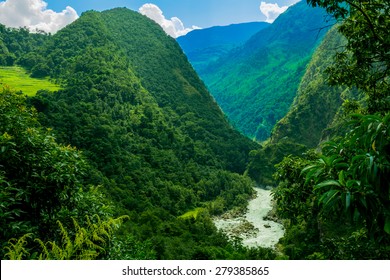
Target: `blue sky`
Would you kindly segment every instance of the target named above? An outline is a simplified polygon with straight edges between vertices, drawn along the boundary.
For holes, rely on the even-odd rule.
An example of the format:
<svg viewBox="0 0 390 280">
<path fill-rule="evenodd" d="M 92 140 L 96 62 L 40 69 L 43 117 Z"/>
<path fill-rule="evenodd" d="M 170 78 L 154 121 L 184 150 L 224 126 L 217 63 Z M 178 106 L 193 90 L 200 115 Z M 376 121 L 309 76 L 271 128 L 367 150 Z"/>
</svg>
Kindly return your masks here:
<svg viewBox="0 0 390 280">
<path fill-rule="evenodd" d="M 211 26 L 256 21 L 264 21 L 271 22 L 290 5 L 300 0 L 146 0 L 35 0 L 0 0 L 0 23 L 13 27 L 25 26 L 29 28 L 33 31 L 38 29 L 53 33 L 75 20 L 80 16 L 82 12 L 89 10 L 96 10 L 100 11 L 117 7 L 126 7 L 133 10 L 138 11 L 154 20 L 161 25 L 166 32 L 173 37 L 181 36 L 196 28 L 206 28 Z"/>
<path fill-rule="evenodd" d="M 266 18 L 260 11 L 259 7 L 262 1 L 269 3 L 276 3 L 281 7 L 295 3 L 299 0 L 151 0 L 147 1 L 141 0 L 79 0 L 45 0 L 49 4 L 48 8 L 52 9 L 58 12 L 63 10 L 67 6 L 71 6 L 80 14 L 84 11 L 92 9 L 99 11 L 116 7 L 127 7 L 133 10 L 138 10 L 143 4 L 150 3 L 157 5 L 163 12 L 166 18 L 179 17 L 185 26 L 190 26 L 195 25 L 203 28 L 218 25 L 227 25 L 233 23 L 237 23 L 255 21 L 264 21 Z"/>
</svg>

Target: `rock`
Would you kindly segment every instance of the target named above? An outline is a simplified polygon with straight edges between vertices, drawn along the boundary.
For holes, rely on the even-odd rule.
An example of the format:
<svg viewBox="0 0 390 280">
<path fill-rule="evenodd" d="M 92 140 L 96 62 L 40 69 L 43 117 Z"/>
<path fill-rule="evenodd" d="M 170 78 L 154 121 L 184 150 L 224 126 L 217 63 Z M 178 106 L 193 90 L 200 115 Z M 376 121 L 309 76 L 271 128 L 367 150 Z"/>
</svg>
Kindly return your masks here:
<svg viewBox="0 0 390 280">
<path fill-rule="evenodd" d="M 271 214 L 272 212 L 272 198 L 270 190 L 262 188 L 255 188 L 256 194 L 257 194 L 255 198 L 249 201 L 248 207 L 246 213 L 231 212 L 218 218 L 216 217 L 213 219 L 216 226 L 227 234 L 231 238 L 237 237 L 242 239 L 245 246 L 250 247 L 256 247 L 260 246 L 265 247 L 271 247 L 275 246 L 284 233 L 283 224 L 273 221 L 275 216 Z M 267 222 L 264 218 L 268 216 L 269 217 Z"/>
</svg>

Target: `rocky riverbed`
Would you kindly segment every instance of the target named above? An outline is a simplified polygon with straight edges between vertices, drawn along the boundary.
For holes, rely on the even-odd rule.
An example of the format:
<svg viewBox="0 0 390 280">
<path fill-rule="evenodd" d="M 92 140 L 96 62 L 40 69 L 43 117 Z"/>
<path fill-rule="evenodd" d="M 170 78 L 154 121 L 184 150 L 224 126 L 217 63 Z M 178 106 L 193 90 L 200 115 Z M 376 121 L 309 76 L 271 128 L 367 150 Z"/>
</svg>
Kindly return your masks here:
<svg viewBox="0 0 390 280">
<path fill-rule="evenodd" d="M 282 224 L 271 220 L 265 219 L 268 213 L 272 208 L 272 197 L 269 189 L 255 188 L 256 193 L 256 197 L 249 201 L 247 212 L 242 215 L 233 217 L 228 213 L 218 217 L 214 218 L 214 222 L 217 227 L 225 232 L 228 236 L 232 237 L 234 236 L 242 238 L 244 245 L 250 247 L 273 247 L 284 234 L 284 229 Z"/>
</svg>

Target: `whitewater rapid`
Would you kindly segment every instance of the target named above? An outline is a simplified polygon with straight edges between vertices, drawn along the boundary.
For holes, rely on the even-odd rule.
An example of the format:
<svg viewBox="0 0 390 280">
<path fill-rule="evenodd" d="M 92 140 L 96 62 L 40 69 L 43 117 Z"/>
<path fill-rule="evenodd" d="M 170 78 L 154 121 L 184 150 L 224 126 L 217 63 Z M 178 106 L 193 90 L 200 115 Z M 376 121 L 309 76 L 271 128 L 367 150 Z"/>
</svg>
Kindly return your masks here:
<svg viewBox="0 0 390 280">
<path fill-rule="evenodd" d="M 272 208 L 272 197 L 269 189 L 258 188 L 254 188 L 256 195 L 255 199 L 250 200 L 245 214 L 237 217 L 231 218 L 224 215 L 214 218 L 214 222 L 217 228 L 222 230 L 230 237 L 236 236 L 242 239 L 244 246 L 251 247 L 273 247 L 277 244 L 279 240 L 284 234 L 284 229 L 281 223 L 264 219 Z"/>
</svg>

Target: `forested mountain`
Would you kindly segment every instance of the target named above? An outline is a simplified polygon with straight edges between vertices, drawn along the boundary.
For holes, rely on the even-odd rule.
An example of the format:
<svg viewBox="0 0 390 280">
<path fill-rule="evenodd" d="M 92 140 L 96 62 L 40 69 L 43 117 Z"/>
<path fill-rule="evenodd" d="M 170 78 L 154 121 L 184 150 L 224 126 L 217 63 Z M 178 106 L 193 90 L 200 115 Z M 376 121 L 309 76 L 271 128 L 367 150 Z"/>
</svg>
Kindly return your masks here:
<svg viewBox="0 0 390 280">
<path fill-rule="evenodd" d="M 272 191 L 276 202 L 276 215 L 285 220 L 286 233 L 279 243 L 289 257 L 299 259 L 390 259 L 390 253 L 390 109 L 389 72 L 390 60 L 388 39 L 390 27 L 389 11 L 390 7 L 384 2 L 375 0 L 368 3 L 354 0 L 346 2 L 309 0 L 310 5 L 324 7 L 339 23 L 330 31 L 314 55 L 301 82 L 297 96 L 287 115 L 275 127 L 270 140 L 264 148 L 251 153 L 254 159 L 250 164 L 249 173 L 263 179 L 273 173 L 273 179 L 279 185 Z M 276 163 L 275 170 L 271 167 Z"/>
<path fill-rule="evenodd" d="M 286 114 L 295 96 L 301 78 L 314 50 L 319 44 L 327 29 L 326 14 L 322 8 L 311 8 L 303 1 L 291 7 L 283 14 L 279 16 L 271 26 L 262 30 L 256 34 L 240 48 L 229 54 L 199 73 L 202 78 L 221 107 L 235 126 L 246 135 L 257 140 L 264 140 L 268 138 L 274 124 Z"/>
<path fill-rule="evenodd" d="M 102 219 L 126 214 L 130 219 L 122 226 L 121 235 L 116 235 L 113 243 L 99 242 L 100 250 L 94 248 L 94 258 L 166 258 L 170 259 L 219 258 L 254 258 L 263 257 L 272 251 L 249 250 L 229 242 L 227 238 L 217 231 L 208 215 L 236 207 L 242 208 L 252 193 L 252 182 L 240 174 L 244 172 L 250 150 L 258 146 L 233 129 L 190 65 L 178 44 L 150 19 L 126 9 L 115 9 L 99 13 L 94 11 L 86 12 L 76 21 L 52 36 L 44 34 L 30 34 L 24 30 L 2 29 L 2 42 L 6 51 L 1 55 L 14 58 L 7 65 L 20 64 L 34 76 L 48 77 L 60 84 L 62 89 L 56 92 L 41 91 L 34 97 L 28 99 L 27 103 L 36 108 L 38 115 L 26 108 L 26 125 L 15 127 L 7 116 L 16 112 L 3 109 L 1 134 L 9 147 L 22 136 L 41 124 L 52 129 L 48 136 L 65 146 L 70 145 L 82 151 L 81 156 L 76 150 L 74 157 L 55 168 L 56 172 L 75 170 L 69 180 L 66 174 L 54 182 L 70 192 L 60 193 L 50 188 L 59 198 L 52 201 L 45 184 L 48 175 L 44 167 L 38 164 L 41 156 L 28 158 L 20 172 L 21 181 L 14 177 L 12 164 L 19 165 L 22 157 L 8 149 L 0 155 L 1 182 L 10 186 L 9 195 L 13 195 L 15 188 L 22 192 L 32 173 L 42 188 L 38 195 L 48 197 L 47 204 L 33 204 L 33 217 L 17 207 L 29 203 L 31 196 L 22 197 L 12 206 L 15 211 L 8 216 L 3 216 L 4 234 L 0 239 L 3 244 L 10 238 L 31 232 L 34 237 L 59 245 L 71 228 L 71 219 L 91 230 L 92 224 L 83 221 L 85 215 L 102 217 L 93 221 L 104 229 L 116 221 Z M 38 257 L 36 245 L 26 245 L 26 252 L 19 248 L 25 244 L 20 240 L 7 248 L 13 248 L 7 256 L 13 256 L 21 250 L 23 256 Z M 187 211 L 198 207 L 197 220 L 177 218 Z M 19 100 L 8 103 L 24 104 L 17 96 L 5 89 L 4 98 Z M 47 165 L 58 152 L 43 152 Z M 97 195 L 89 194 L 92 185 L 100 187 Z M 88 167 L 79 169 L 76 158 L 80 158 Z M 64 230 L 57 230 L 55 219 L 65 226 Z M 68 200 L 85 205 L 74 209 Z M 30 149 L 28 145 L 18 152 L 24 156 Z M 86 193 L 75 197 L 75 192 L 79 187 Z M 103 202 L 99 193 L 105 194 L 107 201 Z M 50 254 L 42 254 L 48 258 L 59 258 Z M 38 196 L 33 185 L 31 195 Z M 36 141 L 44 141 L 45 137 L 39 136 Z M 95 208 L 94 203 L 107 206 Z M 11 46 L 19 44 L 16 52 Z M 20 222 L 26 227 L 16 227 Z M 104 209 L 111 209 L 109 216 Z M 21 142 L 30 141 L 21 137 Z M 37 229 L 38 224 L 45 234 Z M 30 113 L 34 121 L 28 120 Z M 60 147 L 58 151 L 68 152 Z M 70 240 L 63 246 L 70 246 Z"/>
<path fill-rule="evenodd" d="M 328 68 L 333 65 L 336 54 L 342 50 L 346 44 L 346 40 L 343 35 L 338 32 L 339 25 L 335 25 L 327 34 L 321 44 L 316 50 L 306 70 L 305 74 L 300 83 L 297 95 L 286 116 L 275 125 L 272 131 L 269 144 L 276 144 L 282 142 L 289 142 L 302 144 L 309 148 L 315 148 L 322 142 L 330 139 L 345 132 L 339 125 L 347 113 L 352 108 L 356 108 L 364 104 L 364 95 L 355 87 L 339 86 L 333 86 L 328 83 L 329 79 Z"/>
<path fill-rule="evenodd" d="M 272 175 L 276 170 L 274 165 L 278 163 L 288 154 L 295 155 L 299 155 L 307 149 L 317 147 L 320 143 L 321 139 L 327 139 L 326 130 L 331 128 L 333 124 L 338 124 L 337 120 L 342 114 L 342 106 L 343 100 L 354 100 L 357 94 L 345 87 L 332 87 L 327 82 L 326 69 L 333 63 L 333 59 L 337 51 L 341 49 L 345 44 L 345 40 L 341 34 L 337 31 L 337 27 L 333 27 L 326 35 L 320 45 L 314 53 L 302 79 L 301 79 L 296 96 L 288 112 L 281 120 L 277 122 L 272 131 L 270 139 L 258 150 L 252 152 L 252 157 L 251 162 L 248 167 L 248 171 L 252 178 L 262 183 L 272 183 Z"/>
<path fill-rule="evenodd" d="M 249 38 L 261 30 L 270 25 L 265 22 L 251 22 L 249 23 L 234 24 L 226 26 L 216 26 L 208 28 L 194 30 L 184 36 L 178 37 L 177 41 L 180 45 L 194 67 L 198 72 L 202 72 L 209 64 L 216 61 L 235 48 L 240 46 L 246 42 Z"/>
<path fill-rule="evenodd" d="M 220 99 L 222 107 L 229 103 L 241 114 L 236 121 L 258 124 L 255 129 L 246 133 L 259 139 L 265 139 L 276 122 L 270 138 L 261 146 L 234 130 L 190 64 L 177 42 L 166 34 L 156 23 L 138 13 L 122 8 L 102 12 L 90 11 L 54 35 L 42 33 L 32 34 L 25 29 L 11 29 L 0 25 L 0 74 L 7 73 L 15 88 L 4 85 L 0 92 L 0 254 L 3 259 L 339 259 L 390 259 L 390 111 L 389 68 L 390 8 L 383 0 L 359 1 L 307 0 L 311 6 L 325 8 L 329 15 L 319 8 L 313 10 L 303 3 L 296 4 L 271 25 L 253 36 L 240 48 L 214 63 L 203 75 L 220 84 L 229 94 Z M 246 248 L 239 239 L 231 240 L 216 228 L 210 216 L 232 209 L 234 214 L 241 213 L 252 195 L 254 182 L 250 178 L 262 184 L 272 184 L 275 207 L 271 214 L 283 221 L 286 233 L 275 248 Z M 42 90 L 26 95 L 14 74 L 22 72 L 31 80 L 57 84 L 51 90 Z M 324 18 L 338 21 L 322 40 L 326 24 Z M 256 113 L 259 119 L 250 119 Z"/>
<path fill-rule="evenodd" d="M 309 148 L 314 148 L 319 144 L 324 130 L 333 123 L 336 114 L 339 110 L 343 100 L 350 99 L 353 97 L 349 89 L 340 87 L 332 87 L 327 84 L 325 71 L 331 64 L 336 53 L 341 47 L 345 45 L 345 40 L 335 27 L 329 31 L 319 47 L 316 50 L 299 85 L 298 91 L 293 103 L 285 117 L 276 124 L 272 132 L 270 144 L 274 144 L 282 140 L 303 144 Z"/>
</svg>

